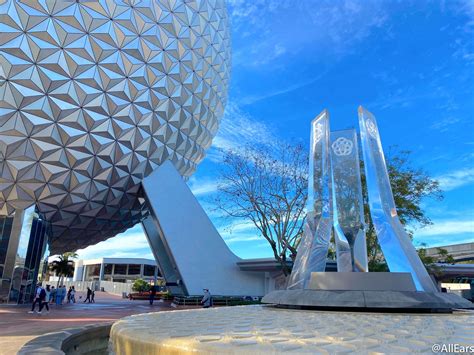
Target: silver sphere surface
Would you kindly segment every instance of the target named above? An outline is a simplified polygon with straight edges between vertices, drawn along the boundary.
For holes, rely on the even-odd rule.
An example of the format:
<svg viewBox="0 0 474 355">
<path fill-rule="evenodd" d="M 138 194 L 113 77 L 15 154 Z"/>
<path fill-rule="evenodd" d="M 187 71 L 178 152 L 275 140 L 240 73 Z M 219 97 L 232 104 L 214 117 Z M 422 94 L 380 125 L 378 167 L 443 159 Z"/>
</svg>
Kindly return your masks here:
<svg viewBox="0 0 474 355">
<path fill-rule="evenodd" d="M 166 160 L 171 160 L 183 176 L 192 175 L 216 133 L 225 107 L 230 71 L 230 43 L 227 13 L 224 0 L 145 0 L 19 1 L 0 1 L 0 215 L 11 215 L 17 209 L 25 209 L 35 204 L 41 216 L 52 225 L 51 239 L 54 250 L 70 250 L 96 243 L 120 232 L 140 221 L 144 212 L 138 195 L 140 181 Z"/>
</svg>

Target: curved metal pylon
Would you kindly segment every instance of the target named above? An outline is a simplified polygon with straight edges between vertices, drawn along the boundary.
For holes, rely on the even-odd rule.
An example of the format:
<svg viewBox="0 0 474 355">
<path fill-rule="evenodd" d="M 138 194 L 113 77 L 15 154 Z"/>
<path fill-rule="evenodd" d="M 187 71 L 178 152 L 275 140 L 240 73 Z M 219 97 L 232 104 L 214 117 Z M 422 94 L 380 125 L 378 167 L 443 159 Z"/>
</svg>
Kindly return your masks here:
<svg viewBox="0 0 474 355">
<path fill-rule="evenodd" d="M 331 158 L 333 202 L 334 236 L 336 246 L 337 258 L 337 268 L 339 272 L 367 272 L 368 268 L 362 190 L 360 171 L 360 162 L 358 148 L 357 135 L 355 129 L 350 129 L 331 132 Z"/>
<path fill-rule="evenodd" d="M 380 246 L 391 272 L 408 272 L 412 275 L 417 291 L 436 292 L 436 287 L 428 274 L 403 226 L 399 220 L 391 188 L 378 128 L 375 118 L 371 113 L 360 106 L 358 110 L 361 141 L 367 185 L 370 212 Z"/>
<path fill-rule="evenodd" d="M 308 211 L 304 228 L 304 232 L 290 278 L 288 285 L 288 289 L 299 289 L 306 288 L 309 282 L 311 276 L 311 272 L 325 271 L 327 257 L 331 234 L 332 222 L 332 203 L 331 180 L 331 172 L 329 150 L 330 131 L 329 122 L 329 113 L 325 110 L 311 122 L 311 140 L 308 183 L 309 187 L 308 194 L 307 209 Z"/>
</svg>

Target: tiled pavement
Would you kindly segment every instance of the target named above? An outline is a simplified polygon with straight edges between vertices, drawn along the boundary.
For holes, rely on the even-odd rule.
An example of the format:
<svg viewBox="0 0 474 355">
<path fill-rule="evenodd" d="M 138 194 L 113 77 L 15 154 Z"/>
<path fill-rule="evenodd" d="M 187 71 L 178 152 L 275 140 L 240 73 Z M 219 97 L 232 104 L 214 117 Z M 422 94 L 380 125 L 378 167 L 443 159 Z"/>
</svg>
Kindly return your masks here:
<svg viewBox="0 0 474 355">
<path fill-rule="evenodd" d="M 50 313 L 40 315 L 28 313 L 30 306 L 4 305 L 0 305 L 0 355 L 15 354 L 25 343 L 39 335 L 68 328 L 78 327 L 83 325 L 101 323 L 111 322 L 123 317 L 139 313 L 155 312 L 176 309 L 169 306 L 171 302 L 166 302 L 160 303 L 155 301 L 154 305 L 150 306 L 148 301 L 131 301 L 127 299 L 123 299 L 118 296 L 112 295 L 106 293 L 96 292 L 96 303 L 92 304 L 85 304 L 81 302 L 73 304 L 65 304 L 61 306 L 50 305 Z M 80 291 L 77 296 L 83 296 Z"/>
<path fill-rule="evenodd" d="M 226 307 L 199 311 L 162 313 L 135 318 L 130 325 L 129 319 L 119 322 L 133 332 L 134 327 L 141 330 L 132 336 L 135 342 L 151 336 L 157 344 L 180 347 L 184 345 L 188 348 L 220 352 L 228 349 L 228 345 L 237 347 L 237 352 L 249 353 L 288 351 L 317 353 L 352 352 L 370 353 L 391 352 L 412 352 L 431 353 L 432 344 L 452 344 L 474 345 L 474 312 L 448 315 L 438 314 L 419 315 L 415 314 L 384 314 L 316 312 L 281 310 L 258 306 L 247 306 L 243 307 Z M 14 354 L 27 342 L 38 335 L 89 324 L 107 323 L 133 314 L 174 310 L 169 303 L 156 303 L 151 307 L 147 301 L 128 301 L 112 295 L 96 292 L 96 304 L 80 303 L 51 307 L 51 313 L 42 315 L 28 314 L 28 306 L 16 306 L 0 305 L 0 354 Z M 152 322 L 152 327 L 146 322 Z"/>
</svg>

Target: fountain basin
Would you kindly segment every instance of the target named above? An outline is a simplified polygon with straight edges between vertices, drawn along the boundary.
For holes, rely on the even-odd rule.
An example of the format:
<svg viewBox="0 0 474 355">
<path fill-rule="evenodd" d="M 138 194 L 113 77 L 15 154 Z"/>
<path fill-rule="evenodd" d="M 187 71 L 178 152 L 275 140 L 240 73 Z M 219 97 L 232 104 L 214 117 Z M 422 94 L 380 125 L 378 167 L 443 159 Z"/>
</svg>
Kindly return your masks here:
<svg viewBox="0 0 474 355">
<path fill-rule="evenodd" d="M 237 353 L 328 353 L 358 351 L 375 353 L 430 352 L 434 344 L 445 343 L 471 345 L 474 334 L 474 314 L 470 312 L 456 312 L 452 314 L 405 314 L 315 311 L 282 309 L 258 305 L 188 310 L 142 314 L 124 318 L 114 323 L 110 335 L 110 350 L 117 355 L 142 354 L 183 354 L 194 352 L 210 354 Z"/>
</svg>

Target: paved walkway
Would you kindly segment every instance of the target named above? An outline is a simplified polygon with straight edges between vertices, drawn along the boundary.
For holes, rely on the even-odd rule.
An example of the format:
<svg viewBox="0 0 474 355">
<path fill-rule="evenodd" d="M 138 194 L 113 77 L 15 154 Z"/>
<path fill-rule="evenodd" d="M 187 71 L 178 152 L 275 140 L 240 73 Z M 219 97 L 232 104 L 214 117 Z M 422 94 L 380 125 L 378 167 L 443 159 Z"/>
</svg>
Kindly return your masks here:
<svg viewBox="0 0 474 355">
<path fill-rule="evenodd" d="M 68 328 L 78 327 L 84 325 L 111 322 L 123 317 L 139 313 L 156 312 L 176 309 L 170 306 L 170 302 L 166 302 L 160 303 L 155 301 L 154 305 L 150 306 L 148 301 L 142 301 L 138 300 L 132 301 L 113 295 L 96 291 L 95 302 L 97 303 L 91 304 L 80 302 L 73 304 L 65 304 L 61 306 L 50 305 L 50 313 L 41 315 L 28 313 L 31 306 L 25 305 L 0 305 L 0 354 L 14 354 L 28 341 L 39 335 Z M 77 292 L 76 297 L 79 301 L 79 296 L 85 299 L 83 292 Z M 182 309 L 186 307 L 178 307 L 178 309 Z"/>
</svg>

